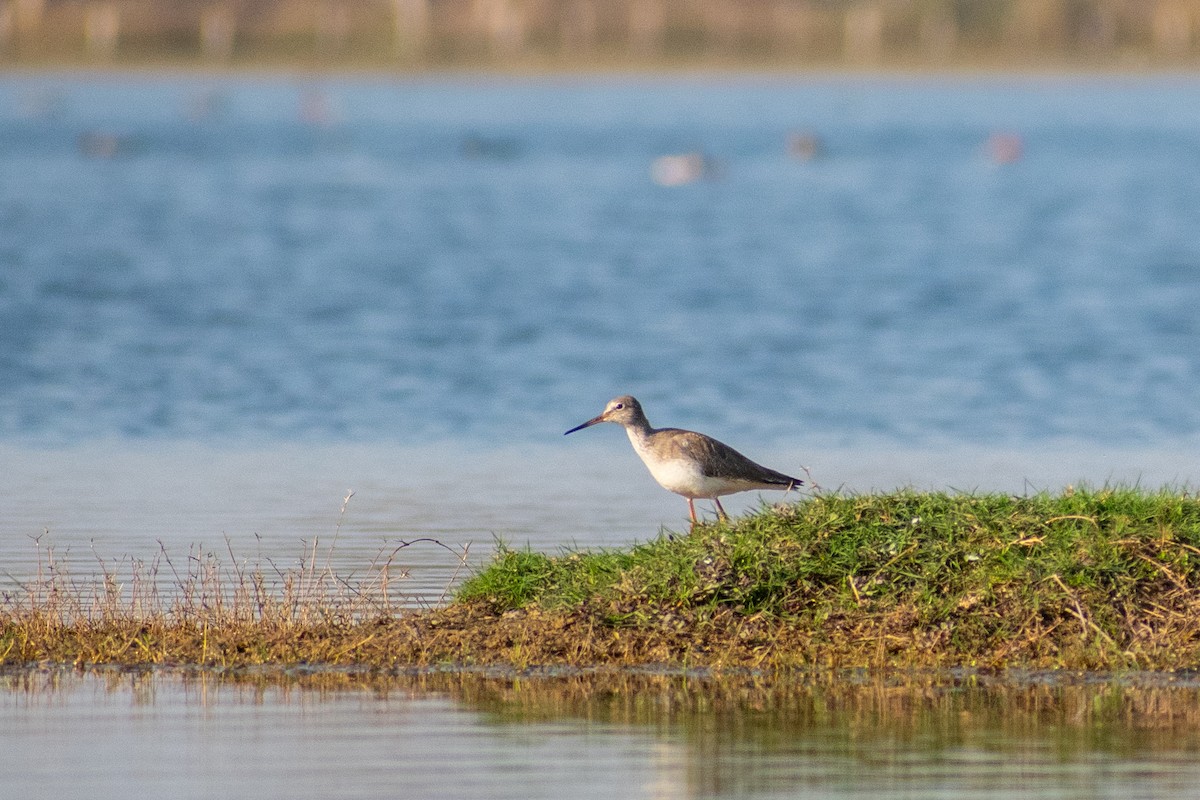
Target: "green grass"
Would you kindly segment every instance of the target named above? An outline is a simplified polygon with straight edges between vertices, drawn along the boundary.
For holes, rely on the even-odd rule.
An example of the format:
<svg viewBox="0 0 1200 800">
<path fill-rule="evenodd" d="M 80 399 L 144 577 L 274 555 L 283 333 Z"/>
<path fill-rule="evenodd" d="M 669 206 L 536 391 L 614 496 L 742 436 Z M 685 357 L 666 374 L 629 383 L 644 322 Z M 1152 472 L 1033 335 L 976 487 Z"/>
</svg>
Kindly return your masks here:
<svg viewBox="0 0 1200 800">
<path fill-rule="evenodd" d="M 814 639 L 831 646 L 868 638 L 881 650 L 935 647 L 966 662 L 1008 662 L 1007 654 L 1038 654 L 1059 665 L 1160 665 L 1165 652 L 1196 666 L 1196 613 L 1200 608 L 1200 501 L 1185 492 L 1106 488 L 1025 497 L 906 492 L 883 495 L 821 496 L 781 509 L 767 509 L 729 524 L 704 525 L 688 536 L 665 536 L 625 551 L 571 552 L 554 557 L 502 548 L 494 563 L 466 582 L 457 594 L 459 602 L 484 604 L 499 612 L 535 607 L 550 611 L 586 608 L 614 626 L 653 627 L 665 616 L 685 614 L 691 624 L 730 617 L 763 619 L 808 630 Z"/>
</svg>

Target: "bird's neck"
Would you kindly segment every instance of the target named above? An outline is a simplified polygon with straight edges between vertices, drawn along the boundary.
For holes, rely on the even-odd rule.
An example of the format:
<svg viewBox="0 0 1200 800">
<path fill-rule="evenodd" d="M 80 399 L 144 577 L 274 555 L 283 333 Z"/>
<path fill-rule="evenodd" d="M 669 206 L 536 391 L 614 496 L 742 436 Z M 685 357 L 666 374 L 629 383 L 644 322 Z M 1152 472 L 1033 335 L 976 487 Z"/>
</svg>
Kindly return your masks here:
<svg viewBox="0 0 1200 800">
<path fill-rule="evenodd" d="M 653 430 L 647 420 L 643 419 L 632 421 L 624 426 L 626 432 L 634 448 L 640 452 L 648 446 L 649 440 Z"/>
</svg>

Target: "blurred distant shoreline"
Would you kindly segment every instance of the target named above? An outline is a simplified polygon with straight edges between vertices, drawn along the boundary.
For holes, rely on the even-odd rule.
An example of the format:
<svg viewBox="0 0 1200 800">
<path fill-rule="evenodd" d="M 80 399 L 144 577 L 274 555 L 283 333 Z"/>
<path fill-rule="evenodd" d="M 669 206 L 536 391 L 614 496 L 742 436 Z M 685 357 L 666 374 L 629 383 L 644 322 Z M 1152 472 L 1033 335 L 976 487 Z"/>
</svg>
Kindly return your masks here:
<svg viewBox="0 0 1200 800">
<path fill-rule="evenodd" d="M 1033 73 L 1072 72 L 1131 73 L 1191 72 L 1200 66 L 1200 0 L 928 0 L 900 3 L 883 0 L 219 0 L 201 4 L 186 0 L 0 0 L 0 70 L 91 69 L 217 71 L 286 70 L 412 74 L 491 71 L 510 74 L 582 73 L 767 72 Z"/>
</svg>

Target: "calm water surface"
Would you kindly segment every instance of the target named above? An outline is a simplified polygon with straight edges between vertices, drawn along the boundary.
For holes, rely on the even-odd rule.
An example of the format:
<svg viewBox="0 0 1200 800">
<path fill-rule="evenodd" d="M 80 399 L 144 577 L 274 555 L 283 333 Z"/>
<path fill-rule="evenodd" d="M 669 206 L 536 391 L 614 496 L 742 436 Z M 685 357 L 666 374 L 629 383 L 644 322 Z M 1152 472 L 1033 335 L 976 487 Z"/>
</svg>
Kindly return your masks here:
<svg viewBox="0 0 1200 800">
<path fill-rule="evenodd" d="M 180 564 L 198 549 L 289 567 L 319 540 L 339 574 L 360 574 L 378 554 L 425 536 L 484 560 L 497 540 L 540 547 L 614 546 L 684 527 L 685 503 L 654 486 L 614 427 L 561 437 L 619 392 L 639 395 L 655 424 L 701 428 L 785 472 L 806 467 L 824 489 L 949 488 L 1028 492 L 1084 481 L 1196 486 L 1200 403 L 1200 85 L 1193 79 L 829 79 L 407 80 L 56 75 L 0 76 L 0 592 L 20 593 L 50 554 L 82 584 L 169 552 Z M 640 717 L 577 701 L 490 701 L 457 687 L 259 688 L 207 678 L 38 675 L 11 680 L 2 693 L 0 783 L 21 796 L 165 794 L 180 796 L 558 796 L 637 797 L 827 796 L 1000 797 L 1018 781 L 1024 797 L 1183 797 L 1197 780 L 1186 738 L 1149 736 L 1132 715 L 1080 727 L 1019 715 L 1006 724 L 1007 700 L 950 692 L 947 708 L 896 728 L 870 715 L 764 716 L 752 705 L 723 717 L 698 701 L 682 716 L 639 689 Z M 407 599 L 433 603 L 447 591 L 458 563 L 448 550 L 425 542 L 400 551 Z M 716 165 L 708 179 L 670 188 L 650 180 L 655 158 L 694 150 Z M 996 132 L 1020 137 L 1021 158 L 997 164 L 986 144 Z M 819 137 L 820 157 L 798 162 L 785 148 L 794 131 Z"/>
<path fill-rule="evenodd" d="M 769 687 L 738 679 L 725 682 L 666 676 L 527 678 L 439 675 L 369 679 L 343 675 L 262 678 L 179 673 L 87 674 L 51 671 L 1 675 L 0 779 L 13 797 L 63 797 L 82 785 L 96 799 L 136 796 L 299 798 L 313 797 L 510 798 L 596 797 L 659 798 L 805 797 L 824 798 L 1192 798 L 1200 784 L 1196 731 L 1200 708 L 1196 684 L 1136 686 L 1109 679 L 1083 685 L 1047 678 L 1014 684 L 932 679 L 908 686 L 868 680 Z"/>
</svg>

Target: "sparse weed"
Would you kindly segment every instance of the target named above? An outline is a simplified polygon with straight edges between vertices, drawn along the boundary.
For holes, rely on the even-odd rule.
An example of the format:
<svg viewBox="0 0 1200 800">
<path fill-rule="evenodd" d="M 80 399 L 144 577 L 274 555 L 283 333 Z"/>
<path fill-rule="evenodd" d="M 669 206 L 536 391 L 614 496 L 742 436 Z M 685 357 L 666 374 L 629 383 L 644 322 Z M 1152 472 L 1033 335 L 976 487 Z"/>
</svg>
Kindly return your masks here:
<svg viewBox="0 0 1200 800">
<path fill-rule="evenodd" d="M 452 583 L 468 561 L 469 544 L 457 549 L 431 537 L 403 540 L 383 548 L 363 572 L 345 576 L 334 571 L 332 558 L 351 491 L 345 497 L 333 539 L 325 550 L 315 538 L 292 566 L 280 566 L 270 558 L 246 559 L 238 556 L 227 538 L 224 554 L 193 545 L 184 556 L 173 556 L 162 542 L 149 562 L 129 557 L 115 562 L 94 554 L 97 572 L 78 578 L 43 537 L 33 539 L 37 564 L 32 579 L 7 578 L 13 589 L 0 590 L 0 664 L 37 661 L 230 664 L 327 661 L 338 662 L 353 653 L 344 640 L 364 625 L 422 605 L 403 591 L 406 572 L 397 560 L 404 549 L 419 545 L 444 548 L 457 563 Z"/>
</svg>

